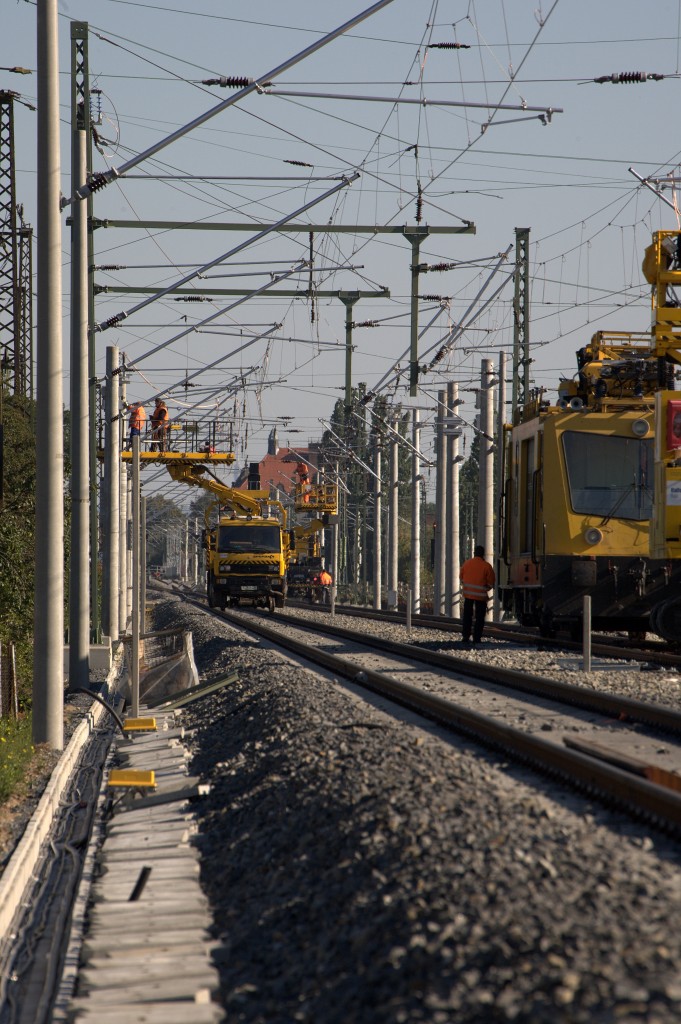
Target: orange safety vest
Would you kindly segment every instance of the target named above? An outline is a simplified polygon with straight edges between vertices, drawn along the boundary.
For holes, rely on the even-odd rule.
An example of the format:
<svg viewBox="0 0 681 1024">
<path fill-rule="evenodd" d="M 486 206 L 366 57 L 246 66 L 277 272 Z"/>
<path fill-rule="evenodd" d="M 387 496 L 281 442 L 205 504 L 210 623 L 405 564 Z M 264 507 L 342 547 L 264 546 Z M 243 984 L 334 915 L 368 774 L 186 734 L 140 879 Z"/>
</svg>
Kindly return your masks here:
<svg viewBox="0 0 681 1024">
<path fill-rule="evenodd" d="M 321 584 L 325 586 L 331 585 L 332 581 L 332 578 L 330 574 L 324 570 L 320 574 L 319 579 Z"/>
<path fill-rule="evenodd" d="M 463 563 L 460 570 L 460 578 L 462 585 L 463 598 L 477 601 L 486 600 L 488 592 L 495 582 L 495 574 L 491 565 L 478 555 Z"/>
<path fill-rule="evenodd" d="M 140 405 L 133 407 L 130 418 L 130 429 L 138 428 L 141 431 L 146 420 L 146 414 L 143 406 Z"/>
<path fill-rule="evenodd" d="M 156 429 L 162 426 L 168 418 L 168 409 L 165 403 L 161 403 L 155 407 L 154 411 L 151 416 L 151 420 L 152 426 Z"/>
</svg>

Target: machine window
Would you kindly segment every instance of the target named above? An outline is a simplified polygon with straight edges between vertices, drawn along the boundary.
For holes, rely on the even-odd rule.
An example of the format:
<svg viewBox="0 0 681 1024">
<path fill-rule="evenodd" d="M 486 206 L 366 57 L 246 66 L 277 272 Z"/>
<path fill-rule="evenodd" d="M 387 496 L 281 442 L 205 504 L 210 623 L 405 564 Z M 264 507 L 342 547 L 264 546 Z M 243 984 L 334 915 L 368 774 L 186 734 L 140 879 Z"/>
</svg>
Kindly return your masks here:
<svg viewBox="0 0 681 1024">
<path fill-rule="evenodd" d="M 566 431 L 562 436 L 571 505 L 574 512 L 618 519 L 642 520 L 651 519 L 653 502 L 653 441 L 582 432 Z"/>
<path fill-rule="evenodd" d="M 220 553 L 281 553 L 281 532 L 278 525 L 236 525 L 226 524 L 219 527 L 218 549 Z"/>
</svg>

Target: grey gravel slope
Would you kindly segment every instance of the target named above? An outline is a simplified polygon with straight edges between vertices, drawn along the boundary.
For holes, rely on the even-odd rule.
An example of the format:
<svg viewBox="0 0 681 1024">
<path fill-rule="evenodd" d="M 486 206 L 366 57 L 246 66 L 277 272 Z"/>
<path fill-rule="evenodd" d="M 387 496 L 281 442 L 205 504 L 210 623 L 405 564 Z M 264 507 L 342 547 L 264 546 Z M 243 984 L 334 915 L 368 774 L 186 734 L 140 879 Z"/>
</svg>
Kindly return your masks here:
<svg viewBox="0 0 681 1024">
<path fill-rule="evenodd" d="M 239 669 L 239 683 L 198 703 L 184 715 L 184 725 L 194 729 L 195 770 L 212 782 L 212 793 L 198 806 L 203 883 L 214 909 L 223 995 L 229 1022 L 312 1022 L 316 1024 L 417 1022 L 522 1022 L 556 1024 L 631 1022 L 666 1024 L 681 1017 L 681 876 L 678 846 L 572 796 L 517 769 L 509 775 L 489 756 L 460 741 L 451 745 L 372 708 L 262 648 L 257 641 L 239 641 L 232 630 L 174 601 L 155 605 L 155 629 L 177 621 L 193 632 L 197 666 L 208 679 Z"/>
</svg>

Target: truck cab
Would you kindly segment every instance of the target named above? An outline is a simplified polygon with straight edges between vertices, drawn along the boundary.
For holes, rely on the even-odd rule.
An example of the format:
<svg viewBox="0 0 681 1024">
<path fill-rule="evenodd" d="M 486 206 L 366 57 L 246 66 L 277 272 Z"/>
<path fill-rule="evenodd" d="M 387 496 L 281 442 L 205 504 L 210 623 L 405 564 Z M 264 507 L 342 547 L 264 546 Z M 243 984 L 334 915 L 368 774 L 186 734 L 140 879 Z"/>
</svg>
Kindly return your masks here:
<svg viewBox="0 0 681 1024">
<path fill-rule="evenodd" d="M 286 536 L 279 521 L 274 518 L 259 518 L 228 515 L 220 517 L 216 528 L 207 532 L 207 593 L 210 606 L 223 608 L 248 603 L 256 607 L 283 608 L 286 595 L 286 571 L 287 553 Z"/>
</svg>

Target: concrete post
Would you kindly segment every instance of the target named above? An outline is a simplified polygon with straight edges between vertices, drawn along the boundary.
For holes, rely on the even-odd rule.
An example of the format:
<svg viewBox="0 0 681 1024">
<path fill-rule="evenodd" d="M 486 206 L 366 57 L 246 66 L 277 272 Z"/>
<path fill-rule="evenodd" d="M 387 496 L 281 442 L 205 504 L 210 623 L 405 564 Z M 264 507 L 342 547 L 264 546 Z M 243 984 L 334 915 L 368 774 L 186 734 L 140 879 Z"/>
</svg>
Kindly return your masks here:
<svg viewBox="0 0 681 1024">
<path fill-rule="evenodd" d="M 459 588 L 460 552 L 459 495 L 459 437 L 453 432 L 447 435 L 447 490 L 448 494 L 447 507 L 447 552 L 446 559 L 447 567 L 446 602 L 449 616 L 458 617 L 460 613 Z M 447 413 L 449 417 L 454 415 L 458 406 L 458 384 L 450 382 L 447 387 Z"/>
<path fill-rule="evenodd" d="M 338 539 L 339 533 L 338 522 L 332 525 L 332 571 L 331 606 L 331 616 L 335 617 L 335 606 L 337 594 L 337 577 L 339 564 Z"/>
<path fill-rule="evenodd" d="M 38 242 L 36 472 L 36 536 L 33 683 L 33 740 L 60 751 L 63 747 L 64 539 L 63 504 L 63 416 L 62 379 L 62 301 L 60 192 L 58 16 L 57 0 L 41 0 L 37 7 L 37 234 Z"/>
<path fill-rule="evenodd" d="M 141 633 L 146 632 L 146 618 L 147 572 L 146 538 L 147 530 L 147 498 L 141 495 L 140 502 L 140 615 L 139 617 Z"/>
<path fill-rule="evenodd" d="M 132 693 L 131 706 L 131 717 L 139 717 L 140 653 L 140 532 L 140 439 L 138 435 L 132 439 L 132 568 L 131 581 L 132 585 L 131 646 L 131 658 L 132 668 L 131 689 Z"/>
<path fill-rule="evenodd" d="M 420 614 L 421 566 L 421 471 L 420 448 L 420 413 L 419 409 L 412 409 L 412 441 L 413 445 L 412 464 L 411 527 L 411 575 L 412 609 L 414 614 Z"/>
<path fill-rule="evenodd" d="M 120 475 L 119 526 L 120 535 L 119 548 L 119 627 L 121 635 L 128 633 L 128 609 L 127 592 L 129 583 L 128 574 L 128 546 L 129 542 L 128 525 L 128 491 L 129 471 L 127 466 L 122 462 Z"/>
<path fill-rule="evenodd" d="M 390 451 L 390 478 L 388 500 L 388 545 L 389 549 L 388 558 L 388 591 L 392 592 L 397 596 L 398 584 L 398 541 L 399 519 L 398 511 L 399 497 L 399 482 L 398 478 L 399 460 L 398 440 L 395 436 L 391 434 Z M 396 420 L 391 423 L 394 430 L 398 430 Z"/>
<path fill-rule="evenodd" d="M 441 615 L 446 613 L 446 548 L 447 530 L 446 515 L 447 501 L 446 444 L 444 424 L 446 407 L 446 391 L 438 391 L 438 398 L 436 433 L 436 522 L 434 534 L 435 549 L 434 568 L 434 586 L 433 609 L 434 614 Z"/>
<path fill-rule="evenodd" d="M 126 509 L 126 525 L 125 534 L 127 543 L 126 548 L 126 579 L 127 583 L 126 592 L 126 606 L 127 620 L 130 620 L 132 615 L 133 595 L 133 556 L 132 533 L 132 514 L 133 490 L 132 467 L 126 468 L 127 480 Z"/>
<path fill-rule="evenodd" d="M 103 601 L 102 616 L 104 632 L 115 642 L 119 639 L 120 628 L 119 605 L 120 577 L 120 439 L 121 429 L 119 387 L 119 352 L 117 346 L 109 346 L 106 352 L 105 437 L 104 485 L 102 490 L 103 508 Z"/>
<path fill-rule="evenodd" d="M 484 546 L 487 559 L 493 558 L 494 549 L 493 518 L 494 457 L 493 446 L 494 427 L 493 410 L 493 386 L 491 382 L 493 377 L 492 360 L 484 359 L 481 364 L 480 393 L 480 425 L 479 468 L 479 492 L 478 525 L 476 543 Z"/>
<path fill-rule="evenodd" d="M 382 575 L 382 506 L 381 483 L 381 457 L 380 438 L 378 434 L 374 436 L 376 440 L 374 470 L 376 475 L 374 479 L 374 549 L 373 572 L 373 608 L 379 611 L 382 607 L 382 595 L 381 591 Z"/>
<path fill-rule="evenodd" d="M 506 366 L 507 358 L 506 353 L 502 351 L 499 356 L 498 372 L 499 378 L 496 435 L 496 485 L 494 495 L 494 508 L 497 514 L 496 545 L 496 555 L 495 570 L 498 585 L 501 578 L 501 568 L 500 563 L 502 546 L 501 545 L 503 525 L 500 514 L 501 508 L 501 498 L 504 487 L 504 428 L 506 416 L 507 387 L 506 382 Z M 494 588 L 493 619 L 497 622 L 501 621 L 501 609 L 498 586 Z"/>
<path fill-rule="evenodd" d="M 89 545 L 90 512 L 89 503 L 89 405 L 88 382 L 88 292 L 87 241 L 87 203 L 79 202 L 74 206 L 71 236 L 70 406 L 71 412 L 71 528 L 69 602 L 69 689 L 87 688 L 89 684 L 90 604 L 89 586 L 90 578 Z M 86 182 L 86 132 L 75 130 L 72 134 L 72 194 Z"/>
</svg>

